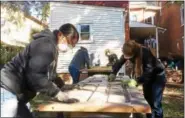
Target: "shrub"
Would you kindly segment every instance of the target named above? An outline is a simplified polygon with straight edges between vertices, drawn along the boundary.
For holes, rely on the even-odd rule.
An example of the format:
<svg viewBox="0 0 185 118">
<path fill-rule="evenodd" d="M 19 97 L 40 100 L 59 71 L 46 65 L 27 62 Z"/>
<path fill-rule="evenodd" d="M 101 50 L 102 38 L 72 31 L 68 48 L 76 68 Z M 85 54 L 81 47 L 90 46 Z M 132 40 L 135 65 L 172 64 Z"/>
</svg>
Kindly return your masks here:
<svg viewBox="0 0 185 118">
<path fill-rule="evenodd" d="M 0 60 L 0 64 L 4 64 L 11 60 L 13 57 L 23 49 L 23 47 L 12 46 L 6 45 L 1 45 L 0 50 L 0 56 L 1 54 Z"/>
</svg>

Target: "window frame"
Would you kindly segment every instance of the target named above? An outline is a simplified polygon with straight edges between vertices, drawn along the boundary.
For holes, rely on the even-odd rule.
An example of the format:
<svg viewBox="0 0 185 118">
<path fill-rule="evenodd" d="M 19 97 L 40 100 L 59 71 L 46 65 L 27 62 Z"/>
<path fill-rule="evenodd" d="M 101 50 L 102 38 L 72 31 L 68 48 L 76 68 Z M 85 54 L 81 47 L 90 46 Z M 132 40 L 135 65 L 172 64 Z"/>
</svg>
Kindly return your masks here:
<svg viewBox="0 0 185 118">
<path fill-rule="evenodd" d="M 185 16 L 184 15 L 182 11 L 184 10 L 184 4 L 182 4 L 180 8 L 181 20 L 181 26 L 184 26 L 184 18 L 181 16 Z"/>
<path fill-rule="evenodd" d="M 92 23 L 78 23 L 77 26 L 76 26 L 79 33 L 79 39 L 78 43 L 93 43 L 94 39 L 93 41 L 92 28 Z M 89 32 L 90 36 L 89 40 L 82 40 L 81 37 L 81 25 L 89 25 Z"/>
<path fill-rule="evenodd" d="M 160 1 L 159 6 L 161 7 L 160 10 L 160 16 L 162 16 L 162 1 Z"/>
<path fill-rule="evenodd" d="M 6 21 L 4 17 L 1 17 L 1 27 L 4 26 Z"/>
</svg>

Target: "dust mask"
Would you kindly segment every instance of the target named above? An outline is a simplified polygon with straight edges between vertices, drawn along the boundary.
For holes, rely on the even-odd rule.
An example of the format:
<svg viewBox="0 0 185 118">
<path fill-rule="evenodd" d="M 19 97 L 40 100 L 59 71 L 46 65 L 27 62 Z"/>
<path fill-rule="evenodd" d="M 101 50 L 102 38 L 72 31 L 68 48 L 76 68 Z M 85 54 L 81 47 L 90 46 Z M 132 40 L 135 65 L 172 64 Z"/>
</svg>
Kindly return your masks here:
<svg viewBox="0 0 185 118">
<path fill-rule="evenodd" d="M 72 45 L 64 44 L 58 44 L 59 51 L 64 52 L 66 52 L 72 49 L 73 48 Z"/>
<path fill-rule="evenodd" d="M 69 44 L 65 43 L 60 43 L 62 44 L 58 44 L 58 47 L 59 51 L 63 52 L 67 52 L 69 50 L 73 48 L 73 46 Z M 62 41 L 63 40 L 64 40 L 63 38 Z M 63 37 L 64 38 L 66 37 Z M 61 38 L 62 38 L 62 37 L 61 37 Z"/>
</svg>

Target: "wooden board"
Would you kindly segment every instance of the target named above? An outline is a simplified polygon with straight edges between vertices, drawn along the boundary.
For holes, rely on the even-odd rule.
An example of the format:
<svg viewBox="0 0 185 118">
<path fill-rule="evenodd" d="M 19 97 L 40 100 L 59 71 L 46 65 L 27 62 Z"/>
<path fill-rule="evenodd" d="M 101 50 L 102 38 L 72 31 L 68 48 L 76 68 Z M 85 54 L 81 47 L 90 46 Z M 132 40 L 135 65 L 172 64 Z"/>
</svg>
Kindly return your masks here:
<svg viewBox="0 0 185 118">
<path fill-rule="evenodd" d="M 60 103 L 46 100 L 48 101 L 42 103 L 36 104 L 35 108 L 37 109 L 34 109 L 39 111 L 58 112 L 100 112 L 105 113 L 103 112 L 116 113 L 150 113 L 151 111 L 150 107 L 147 103 L 142 94 L 135 88 L 123 88 L 120 81 L 112 82 L 107 82 L 107 76 L 103 75 L 95 75 L 95 76 L 87 78 L 79 83 L 80 88 L 77 88 L 73 90 L 66 92 L 68 93 L 70 98 L 76 98 L 80 100 L 80 102 L 79 103 L 69 104 Z"/>
<path fill-rule="evenodd" d="M 81 103 L 89 101 L 88 100 L 90 95 L 94 94 L 93 93 L 90 89 L 90 91 L 84 90 L 74 90 L 67 92 L 69 96 L 69 97 L 73 98 L 80 99 L 80 101 Z"/>
<path fill-rule="evenodd" d="M 93 67 L 89 69 L 88 68 L 88 73 L 92 73 L 97 72 L 97 73 L 104 72 L 112 72 L 112 68 L 110 67 Z"/>
</svg>

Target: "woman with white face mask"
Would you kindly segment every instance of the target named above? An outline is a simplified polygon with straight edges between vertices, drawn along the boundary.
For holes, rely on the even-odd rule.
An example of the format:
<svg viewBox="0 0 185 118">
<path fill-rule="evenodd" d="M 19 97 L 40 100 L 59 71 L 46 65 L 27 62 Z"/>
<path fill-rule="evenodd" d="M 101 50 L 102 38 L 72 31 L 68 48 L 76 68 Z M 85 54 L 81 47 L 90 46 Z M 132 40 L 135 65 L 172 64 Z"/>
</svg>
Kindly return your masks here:
<svg viewBox="0 0 185 118">
<path fill-rule="evenodd" d="M 55 37 L 56 35 L 58 39 L 57 45 L 59 50 L 59 51 L 64 52 L 68 51 L 67 50 L 72 48 L 75 47 L 76 43 L 78 42 L 79 34 L 74 32 L 78 32 L 76 31 L 71 31 L 69 32 L 68 30 L 72 30 L 74 28 L 68 28 L 70 29 L 66 30 L 66 28 L 62 28 L 62 27 L 58 30 L 54 30 Z"/>
<path fill-rule="evenodd" d="M 60 88 L 53 82 L 57 80 L 56 71 L 56 66 L 58 51 L 66 52 L 70 48 L 74 47 L 78 41 L 79 35 L 76 29 L 73 25 L 68 23 L 63 25 L 57 30 L 53 32 L 47 29 L 33 36 L 34 40 L 21 52 L 19 53 L 9 62 L 1 69 L 1 93 L 4 95 L 1 95 L 1 117 L 11 117 L 28 118 L 32 118 L 32 116 L 28 109 L 26 105 L 30 100 L 34 98 L 37 92 L 41 94 L 45 94 L 53 98 L 58 101 L 70 103 L 68 102 L 77 102 L 77 100 L 69 98 L 67 94 L 61 91 Z M 11 101 L 11 106 L 10 104 Z"/>
<path fill-rule="evenodd" d="M 149 118 L 163 118 L 163 112 L 162 103 L 163 91 L 165 87 L 166 81 L 165 73 L 165 69 L 163 65 L 159 59 L 154 56 L 150 50 L 150 48 L 144 47 L 133 40 L 129 40 L 125 42 L 122 49 L 123 54 L 119 60 L 112 66 L 113 70 L 113 73 L 110 74 L 109 79 L 110 80 L 115 80 L 117 72 L 119 71 L 122 66 L 127 60 L 131 61 L 134 65 L 134 69 L 135 79 L 138 83 L 143 85 L 143 93 L 146 100 L 150 106 L 151 108 L 151 114 L 146 114 L 146 117 Z"/>
</svg>

